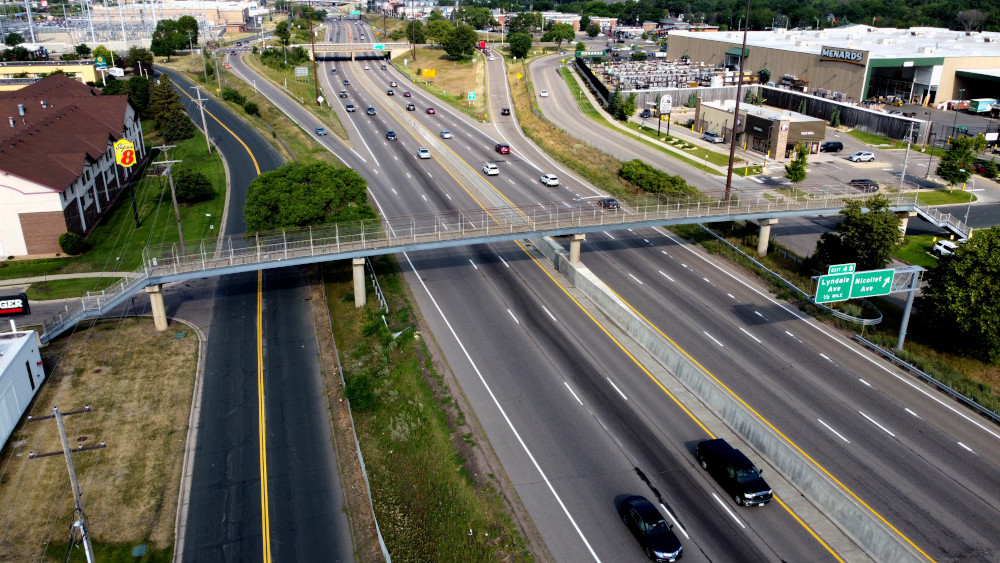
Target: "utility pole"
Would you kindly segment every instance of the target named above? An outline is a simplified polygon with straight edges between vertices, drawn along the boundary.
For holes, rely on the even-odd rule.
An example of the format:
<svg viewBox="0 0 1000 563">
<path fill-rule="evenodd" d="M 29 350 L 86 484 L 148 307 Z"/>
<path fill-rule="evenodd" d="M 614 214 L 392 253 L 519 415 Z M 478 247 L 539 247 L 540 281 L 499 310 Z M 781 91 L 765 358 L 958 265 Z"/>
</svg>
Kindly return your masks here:
<svg viewBox="0 0 1000 563">
<path fill-rule="evenodd" d="M 174 183 L 172 177 L 172 164 L 183 162 L 179 160 L 169 160 L 167 151 L 176 145 L 162 145 L 151 148 L 160 149 L 164 153 L 165 160 L 155 163 L 166 165 L 165 173 L 167 174 L 171 193 L 172 202 L 175 214 L 181 250 L 181 255 L 185 254 L 185 245 L 183 236 L 181 220 L 179 214 L 179 210 Z"/>
<path fill-rule="evenodd" d="M 737 87 L 733 117 L 733 122 L 732 137 L 730 140 L 730 150 L 724 196 L 727 204 L 729 204 L 731 191 L 732 181 L 733 164 L 738 137 L 738 129 L 741 124 L 739 117 L 739 111 L 745 59 L 747 53 L 746 48 L 748 28 L 743 30 L 743 39 L 741 48 L 739 70 L 737 80 Z M 751 0 L 747 0 L 746 11 L 746 16 L 749 29 L 749 13 Z"/>
<path fill-rule="evenodd" d="M 218 87 L 218 93 L 221 97 L 221 72 L 222 68 L 219 63 L 218 58 L 219 55 L 218 50 L 214 51 L 214 55 L 213 59 L 215 64 L 217 77 Z"/>
<path fill-rule="evenodd" d="M 208 100 L 206 98 L 202 98 L 200 92 L 199 86 L 193 86 L 190 88 L 196 89 L 196 93 L 198 96 L 195 100 L 199 105 L 203 127 L 203 132 L 206 138 L 206 142 L 208 149 L 210 155 L 212 151 L 211 146 L 209 139 L 209 135 L 207 129 L 207 125 L 205 117 L 204 106 L 203 102 Z"/>
<path fill-rule="evenodd" d="M 911 121 L 910 126 L 908 130 L 907 141 L 907 148 L 906 152 L 904 156 L 904 161 L 901 172 L 900 190 L 902 193 L 905 180 L 905 175 L 912 138 L 914 122 Z"/>
<path fill-rule="evenodd" d="M 74 510 L 76 518 L 73 526 L 80 529 L 82 542 L 84 546 L 87 563 L 94 563 L 94 555 L 89 532 L 89 523 L 85 514 L 82 498 L 82 492 L 79 486 L 71 453 L 101 449 L 106 446 L 103 441 L 98 445 L 85 447 L 81 446 L 73 450 L 70 449 L 63 421 L 63 415 L 56 406 L 52 407 L 55 414 L 38 417 L 28 417 L 28 422 L 32 422 L 52 418 L 56 419 L 58 429 L 62 446 L 62 451 L 58 451 L 38 454 L 29 451 L 29 459 L 59 455 L 64 455 L 74 498 Z M 83 409 L 64 413 L 68 415 L 81 414 L 90 412 L 89 404 Z"/>
<path fill-rule="evenodd" d="M 192 64 L 194 61 L 194 56 L 192 38 L 192 33 L 191 31 L 187 31 L 187 35 L 189 40 L 189 49 L 191 52 L 192 60 Z"/>
<path fill-rule="evenodd" d="M 318 107 L 322 107 L 322 103 L 320 99 L 318 84 L 319 84 L 318 75 L 318 62 L 316 58 L 315 45 L 315 31 L 312 25 L 313 10 L 312 7 L 312 0 L 309 0 L 309 26 L 311 43 L 314 77 L 315 98 Z"/>
</svg>

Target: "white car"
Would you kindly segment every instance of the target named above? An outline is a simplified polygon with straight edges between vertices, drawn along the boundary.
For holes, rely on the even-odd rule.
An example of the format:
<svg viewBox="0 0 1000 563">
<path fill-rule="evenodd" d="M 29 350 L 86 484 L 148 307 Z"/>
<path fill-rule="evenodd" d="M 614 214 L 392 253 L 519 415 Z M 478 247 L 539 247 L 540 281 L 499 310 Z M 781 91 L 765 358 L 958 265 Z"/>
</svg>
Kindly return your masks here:
<svg viewBox="0 0 1000 563">
<path fill-rule="evenodd" d="M 494 164 L 490 163 L 485 163 L 482 169 L 487 176 L 498 175 L 499 171 L 498 167 Z"/>
<path fill-rule="evenodd" d="M 549 94 L 548 90 L 541 90 L 539 95 L 541 96 L 539 97 L 548 97 L 549 95 Z"/>
<path fill-rule="evenodd" d="M 440 132 L 440 137 L 443 139 L 449 139 L 453 138 L 453 134 L 449 131 L 448 130 L 444 130 Z"/>
<path fill-rule="evenodd" d="M 422 159 L 430 159 L 431 155 L 428 149 L 424 147 L 419 147 L 417 153 L 419 158 Z"/>
<path fill-rule="evenodd" d="M 957 245 L 954 241 L 946 240 L 938 240 L 932 247 L 931 253 L 941 257 L 953 254 L 957 249 Z"/>
<path fill-rule="evenodd" d="M 547 186 L 558 186 L 559 182 L 557 177 L 553 174 L 545 174 L 540 177 L 540 181 Z"/>
<path fill-rule="evenodd" d="M 364 70 L 370 70 L 370 68 L 367 64 L 365 65 L 364 66 Z"/>
<path fill-rule="evenodd" d="M 849 161 L 856 162 L 871 162 L 875 160 L 875 156 L 872 152 L 866 151 L 859 151 L 852 154 L 847 157 Z"/>
</svg>

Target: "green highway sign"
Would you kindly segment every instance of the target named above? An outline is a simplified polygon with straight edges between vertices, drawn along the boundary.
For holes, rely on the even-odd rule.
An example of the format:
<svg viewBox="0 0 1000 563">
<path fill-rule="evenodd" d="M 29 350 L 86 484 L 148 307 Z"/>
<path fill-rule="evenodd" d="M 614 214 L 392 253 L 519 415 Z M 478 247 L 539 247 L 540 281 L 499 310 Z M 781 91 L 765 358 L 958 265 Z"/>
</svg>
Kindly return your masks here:
<svg viewBox="0 0 1000 563">
<path fill-rule="evenodd" d="M 824 303 L 847 300 L 850 296 L 850 292 L 853 274 L 849 273 L 820 276 L 818 281 L 816 297 L 815 298 L 816 303 Z"/>
<path fill-rule="evenodd" d="M 470 101 L 474 101 L 476 98 L 476 94 L 474 91 L 470 91 L 469 93 L 468 91 L 468 100 Z"/>
<path fill-rule="evenodd" d="M 374 44 L 373 46 L 374 50 L 384 50 L 384 44 L 378 43 L 380 44 Z"/>
<path fill-rule="evenodd" d="M 853 273 L 857 264 L 851 263 L 850 264 L 830 265 L 828 269 L 828 274 L 836 274 Z"/>
<path fill-rule="evenodd" d="M 859 272 L 855 272 L 851 284 L 850 298 L 860 298 L 884 295 L 890 294 L 894 273 L 894 269 L 885 269 L 883 270 L 876 270 Z"/>
<path fill-rule="evenodd" d="M 349 15 L 354 16 L 360 15 L 361 12 L 358 10 L 350 10 L 349 13 Z"/>
</svg>

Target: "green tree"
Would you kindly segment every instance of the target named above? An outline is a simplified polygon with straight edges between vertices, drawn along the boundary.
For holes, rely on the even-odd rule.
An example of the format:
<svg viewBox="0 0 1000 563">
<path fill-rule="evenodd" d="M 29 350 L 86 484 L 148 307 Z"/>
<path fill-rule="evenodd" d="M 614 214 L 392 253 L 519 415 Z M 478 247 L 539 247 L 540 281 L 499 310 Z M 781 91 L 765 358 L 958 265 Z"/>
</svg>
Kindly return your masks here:
<svg viewBox="0 0 1000 563">
<path fill-rule="evenodd" d="M 285 227 L 299 227 L 376 218 L 376 214 L 367 202 L 367 186 L 365 180 L 353 170 L 348 168 L 336 168 L 324 163 L 288 163 L 273 171 L 263 173 L 250 183 L 244 210 L 249 232 L 278 229 Z"/>
<path fill-rule="evenodd" d="M 839 213 L 843 218 L 832 230 L 821 235 L 814 254 L 807 260 L 806 267 L 814 272 L 825 272 L 830 264 L 856 263 L 858 271 L 884 268 L 888 264 L 893 254 L 903 243 L 903 236 L 900 230 L 900 220 L 889 207 L 889 202 L 884 196 L 876 194 L 864 201 L 856 200 L 847 200 L 845 208 Z"/>
<path fill-rule="evenodd" d="M 925 283 L 917 303 L 920 318 L 925 318 L 934 326 L 934 338 L 952 350 L 994 364 L 1000 363 L 1000 292 L 993 291 L 1000 276 L 1000 227 L 995 226 L 987 230 L 977 231 L 974 237 L 959 245 L 953 254 L 940 258 L 938 266 L 925 273 Z"/>
<path fill-rule="evenodd" d="M 84 253 L 87 249 L 88 245 L 83 237 L 78 234 L 70 232 L 66 232 L 59 236 L 58 243 L 62 251 L 68 255 L 78 255 Z"/>
<path fill-rule="evenodd" d="M 255 102 L 251 101 L 246 101 L 243 105 L 244 111 L 249 115 L 260 117 L 260 113 L 259 106 Z"/>
<path fill-rule="evenodd" d="M 785 177 L 794 183 L 799 183 L 805 180 L 807 176 L 807 161 L 808 149 L 805 143 L 799 143 L 795 148 L 796 155 L 790 163 L 785 166 Z"/>
<path fill-rule="evenodd" d="M 489 8 L 484 6 L 472 6 L 462 5 L 457 11 L 455 15 L 455 21 L 458 22 L 460 21 L 472 26 L 475 29 L 483 29 L 490 26 L 495 21 Z"/>
<path fill-rule="evenodd" d="M 587 29 L 591 23 L 591 19 L 589 15 L 583 14 L 580 19 L 579 28 L 582 29 Z"/>
<path fill-rule="evenodd" d="M 802 114 L 806 114 L 807 110 L 807 103 L 805 99 L 802 99 L 799 104 L 797 111 L 798 113 Z"/>
<path fill-rule="evenodd" d="M 173 172 L 173 178 L 175 186 L 177 201 L 181 203 L 197 203 L 210 200 L 215 197 L 216 192 L 210 180 L 204 173 L 187 168 L 180 168 Z"/>
<path fill-rule="evenodd" d="M 180 101 L 180 96 L 167 74 L 161 74 L 159 82 L 150 88 L 149 101 L 147 107 L 147 116 L 154 121 L 160 121 L 161 117 L 178 107 L 182 107 Z"/>
<path fill-rule="evenodd" d="M 193 44 L 197 45 L 199 41 L 199 35 L 200 23 L 192 16 L 186 15 L 179 17 L 176 21 L 176 28 L 178 32 L 182 37 L 181 45 L 185 45 L 189 38 L 188 34 L 190 33 L 190 40 Z"/>
<path fill-rule="evenodd" d="M 462 24 L 457 26 L 448 33 L 441 43 L 443 47 L 450 57 L 457 59 L 470 56 L 475 52 L 476 44 L 478 37 L 475 29 L 468 25 Z"/>
<path fill-rule="evenodd" d="M 519 33 L 531 33 L 542 27 L 543 20 L 541 12 L 533 11 L 531 12 L 521 12 L 511 18 L 509 29 L 510 34 Z"/>
<path fill-rule="evenodd" d="M 408 22 L 404 29 L 405 33 L 404 37 L 405 37 L 407 41 L 417 44 L 422 44 L 426 43 L 425 29 L 422 22 L 418 20 L 414 20 L 409 22 Z"/>
<path fill-rule="evenodd" d="M 615 119 L 619 119 L 619 115 L 623 114 L 623 104 L 622 95 L 620 89 L 616 89 L 612 94 L 609 100 L 607 109 L 610 115 Z"/>
<path fill-rule="evenodd" d="M 562 42 L 575 40 L 575 32 L 572 25 L 563 23 L 558 23 L 551 26 L 551 27 L 541 38 L 542 42 L 557 42 L 557 49 L 561 48 Z"/>
<path fill-rule="evenodd" d="M 441 10 L 432 10 L 428 17 L 428 25 L 432 22 L 439 21 L 447 21 Z"/>
<path fill-rule="evenodd" d="M 839 109 L 834 109 L 831 116 L 830 123 L 831 127 L 839 127 L 841 123 L 841 116 L 840 118 L 841 113 Z"/>
<path fill-rule="evenodd" d="M 191 138 L 194 136 L 196 129 L 188 114 L 179 105 L 161 116 L 157 123 L 157 131 L 162 136 L 164 143 L 170 143 Z"/>
<path fill-rule="evenodd" d="M 636 110 L 636 93 L 632 91 L 622 104 L 622 111 L 618 119 L 622 121 L 625 121 L 635 114 Z"/>
<path fill-rule="evenodd" d="M 99 47 L 94 48 L 92 53 L 94 58 L 103 57 L 106 63 L 110 66 L 113 62 L 113 53 L 109 49 L 102 45 L 97 46 Z"/>
<path fill-rule="evenodd" d="M 577 51 L 582 51 L 586 50 L 586 45 L 584 42 L 580 41 L 576 44 L 575 49 Z"/>
<path fill-rule="evenodd" d="M 277 23 L 274 32 L 274 36 L 278 38 L 282 46 L 286 46 L 290 44 L 291 33 L 289 29 L 287 21 L 284 20 Z"/>
<path fill-rule="evenodd" d="M 693 93 L 691 93 L 686 103 L 686 107 L 693 108 L 697 106 L 697 102 L 698 98 L 697 94 Z"/>
<path fill-rule="evenodd" d="M 591 23 L 585 28 L 587 35 L 591 38 L 597 37 L 601 32 L 601 27 L 595 23 Z"/>
<path fill-rule="evenodd" d="M 150 50 L 154 55 L 165 57 L 168 63 L 170 60 L 170 56 L 176 54 L 177 49 L 175 45 L 180 35 L 176 30 L 166 31 L 160 29 L 158 23 L 158 29 L 153 32 L 150 46 Z M 167 20 L 161 20 L 161 24 Z M 97 53 L 95 49 L 95 58 Z"/>
<path fill-rule="evenodd" d="M 150 79 L 138 76 L 133 76 L 126 80 L 119 80 L 108 77 L 107 85 L 102 88 L 102 95 L 126 95 L 132 105 L 136 110 L 141 118 L 146 118 L 150 96 Z"/>
<path fill-rule="evenodd" d="M 143 74 L 142 70 L 151 71 L 153 63 L 153 55 L 148 49 L 136 46 L 132 46 L 129 50 L 122 65 L 132 67 L 134 74 Z"/>
<path fill-rule="evenodd" d="M 976 154 L 986 149 L 986 142 L 984 134 L 980 134 L 975 137 L 953 137 L 949 148 L 941 157 L 935 173 L 950 184 L 953 185 L 966 182 L 971 174 L 971 165 L 976 161 Z"/>
<path fill-rule="evenodd" d="M 82 58 L 88 57 L 92 52 L 91 48 L 84 43 L 81 43 L 75 47 L 75 53 Z"/>
<path fill-rule="evenodd" d="M 427 30 L 425 34 L 428 39 L 441 45 L 450 32 L 454 29 L 454 25 L 450 22 L 443 19 L 430 21 L 427 26 Z"/>
<path fill-rule="evenodd" d="M 6 35 L 4 39 L 4 43 L 8 46 L 13 47 L 21 44 L 25 42 L 24 37 L 19 33 L 15 32 L 11 32 Z"/>
<path fill-rule="evenodd" d="M 533 40 L 530 34 L 521 32 L 523 33 L 512 33 L 509 38 L 511 56 L 522 58 L 526 57 L 532 45 Z"/>
</svg>

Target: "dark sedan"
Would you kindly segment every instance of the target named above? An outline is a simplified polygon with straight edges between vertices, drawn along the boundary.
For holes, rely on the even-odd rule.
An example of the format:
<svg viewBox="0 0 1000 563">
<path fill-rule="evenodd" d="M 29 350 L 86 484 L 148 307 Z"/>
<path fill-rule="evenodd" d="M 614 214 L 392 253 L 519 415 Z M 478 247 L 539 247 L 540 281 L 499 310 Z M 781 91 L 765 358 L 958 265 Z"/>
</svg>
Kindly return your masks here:
<svg viewBox="0 0 1000 563">
<path fill-rule="evenodd" d="M 643 497 L 639 496 L 629 496 L 620 504 L 619 513 L 623 521 L 638 541 L 648 558 L 658 562 L 673 562 L 681 557 L 683 548 L 679 540 L 653 504 Z"/>
</svg>

